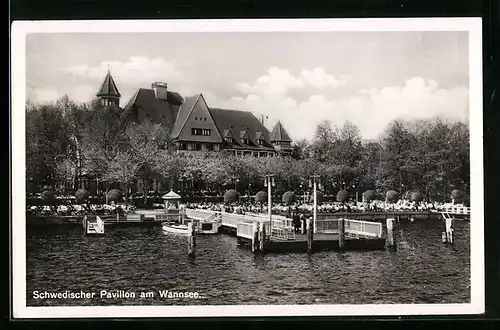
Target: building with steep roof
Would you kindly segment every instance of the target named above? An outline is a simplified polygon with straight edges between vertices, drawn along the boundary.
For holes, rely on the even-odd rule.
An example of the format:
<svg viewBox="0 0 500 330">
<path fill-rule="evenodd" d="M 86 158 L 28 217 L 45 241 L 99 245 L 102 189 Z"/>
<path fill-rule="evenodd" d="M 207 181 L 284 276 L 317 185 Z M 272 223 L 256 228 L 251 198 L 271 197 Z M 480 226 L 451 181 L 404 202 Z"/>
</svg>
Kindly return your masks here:
<svg viewBox="0 0 500 330">
<path fill-rule="evenodd" d="M 291 152 L 291 139 L 279 120 L 270 133 L 261 120 L 257 119 L 253 113 L 247 111 L 212 108 L 208 106 L 202 94 L 184 98 L 178 93 L 169 91 L 166 82 L 154 82 L 150 89 L 141 88 L 135 93 L 122 110 L 122 119 L 141 123 L 147 118 L 166 127 L 170 130 L 173 143 L 178 151 L 217 151 L 226 150 L 238 155 L 271 156 L 278 154 L 287 154 Z M 119 105 L 120 93 L 109 71 L 97 95 L 102 101 L 103 105 Z"/>
<path fill-rule="evenodd" d="M 102 101 L 102 105 L 107 106 L 113 106 L 111 105 L 119 106 L 119 103 L 121 96 L 115 83 L 109 71 L 108 72 L 96 96 Z"/>
</svg>

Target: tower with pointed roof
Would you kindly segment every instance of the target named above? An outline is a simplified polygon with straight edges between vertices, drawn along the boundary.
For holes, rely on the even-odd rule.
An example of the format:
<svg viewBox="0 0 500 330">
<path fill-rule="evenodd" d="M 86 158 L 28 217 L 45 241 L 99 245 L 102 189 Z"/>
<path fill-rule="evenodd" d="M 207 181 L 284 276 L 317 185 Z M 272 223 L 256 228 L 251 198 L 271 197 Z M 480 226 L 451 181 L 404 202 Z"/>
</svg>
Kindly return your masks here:
<svg viewBox="0 0 500 330">
<path fill-rule="evenodd" d="M 278 121 L 274 127 L 270 134 L 270 140 L 272 144 L 278 153 L 280 153 L 285 154 L 290 152 L 292 148 L 291 147 L 291 143 L 292 141 L 288 134 L 279 120 Z"/>
<path fill-rule="evenodd" d="M 109 71 L 108 72 L 96 96 L 101 100 L 102 105 L 107 106 L 119 106 L 120 98 L 121 96 L 115 83 Z"/>
</svg>

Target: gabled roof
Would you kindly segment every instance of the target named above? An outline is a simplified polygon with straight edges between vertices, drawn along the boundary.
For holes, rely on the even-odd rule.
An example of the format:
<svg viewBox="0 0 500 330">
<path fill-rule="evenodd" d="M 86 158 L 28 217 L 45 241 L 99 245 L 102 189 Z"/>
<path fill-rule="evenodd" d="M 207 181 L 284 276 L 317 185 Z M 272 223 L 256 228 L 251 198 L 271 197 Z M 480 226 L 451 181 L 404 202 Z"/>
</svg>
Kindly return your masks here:
<svg viewBox="0 0 500 330">
<path fill-rule="evenodd" d="M 164 125 L 170 129 L 173 128 L 178 111 L 181 97 L 178 93 L 169 92 L 168 99 L 166 100 L 157 99 L 153 90 L 151 89 L 141 89 L 136 92 L 123 109 L 122 118 L 127 119 L 131 119 L 135 121 L 139 121 L 138 110 L 140 109 L 156 123 Z"/>
<path fill-rule="evenodd" d="M 271 142 L 278 141 L 283 141 L 292 142 L 292 141 L 286 131 L 282 125 L 280 121 L 278 121 L 274 127 L 270 135 L 270 140 Z"/>
<path fill-rule="evenodd" d="M 231 128 L 227 128 L 229 129 L 225 129 L 222 134 L 223 138 L 234 138 L 233 133 Z"/>
<path fill-rule="evenodd" d="M 263 135 L 262 132 L 256 132 L 255 135 L 255 140 L 263 139 Z"/>
<path fill-rule="evenodd" d="M 243 131 L 240 131 L 240 139 L 250 139 L 249 132 L 248 134 L 248 129 L 247 129 Z"/>
<path fill-rule="evenodd" d="M 248 131 L 248 138 L 255 146 L 250 149 L 270 150 L 274 150 L 269 139 L 269 132 L 266 128 L 254 115 L 254 114 L 248 111 L 232 110 L 216 108 L 208 108 L 211 114 L 219 131 L 226 134 L 226 130 L 232 129 L 232 132 L 240 132 Z M 263 141 L 265 141 L 264 145 L 257 145 L 256 140 L 256 133 L 261 132 Z M 238 134 L 237 136 L 233 136 L 236 144 L 224 146 L 237 148 L 241 141 L 239 141 L 238 137 L 243 138 Z M 247 145 L 243 148 L 249 149 Z"/>
<path fill-rule="evenodd" d="M 182 130 L 193 109 L 201 95 L 200 94 L 189 97 L 187 97 L 180 107 L 175 120 L 175 124 L 172 131 L 171 137 L 174 139 L 178 137 Z"/>
<path fill-rule="evenodd" d="M 121 96 L 115 83 L 109 71 L 108 72 L 106 76 L 100 89 L 97 94 L 98 97 L 107 96 L 121 97 Z"/>
</svg>

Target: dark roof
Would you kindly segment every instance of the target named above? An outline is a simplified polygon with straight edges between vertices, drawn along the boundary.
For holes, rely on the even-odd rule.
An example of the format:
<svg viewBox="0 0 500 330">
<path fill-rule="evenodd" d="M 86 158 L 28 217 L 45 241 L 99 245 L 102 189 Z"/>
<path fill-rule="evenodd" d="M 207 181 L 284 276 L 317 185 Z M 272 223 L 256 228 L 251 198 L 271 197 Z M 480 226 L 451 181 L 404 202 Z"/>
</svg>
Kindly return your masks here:
<svg viewBox="0 0 500 330">
<path fill-rule="evenodd" d="M 108 72 L 98 93 L 97 94 L 98 97 L 106 96 L 110 96 L 121 97 L 121 96 L 115 83 L 112 77 L 109 72 Z"/>
<path fill-rule="evenodd" d="M 180 134 L 192 110 L 196 104 L 201 95 L 202 94 L 198 94 L 198 95 L 187 97 L 180 107 L 175 118 L 175 124 L 173 128 L 171 136 L 173 139 L 177 138 Z"/>
<path fill-rule="evenodd" d="M 236 143 L 229 146 L 229 147 L 246 149 L 265 150 L 275 150 L 271 145 L 269 138 L 269 132 L 266 128 L 251 112 L 247 111 L 232 110 L 216 108 L 209 108 L 211 114 L 220 133 L 228 134 L 226 130 L 230 129 L 234 132 L 243 132 L 248 130 L 248 137 L 252 144 L 252 146 L 243 145 L 240 139 L 243 138 L 238 135 L 233 134 L 233 138 Z M 258 145 L 256 142 L 256 132 L 261 132 L 265 145 Z"/>
<path fill-rule="evenodd" d="M 138 114 L 138 109 L 140 109 L 156 123 L 162 124 L 171 129 L 174 127 L 176 117 L 179 111 L 179 98 L 182 99 L 178 93 L 168 92 L 167 100 L 157 99 L 153 90 L 151 89 L 144 89 L 140 88 L 133 96 L 123 110 L 122 117 L 123 118 L 131 119 L 136 121 L 140 121 Z"/>
<path fill-rule="evenodd" d="M 278 141 L 283 141 L 292 142 L 292 141 L 286 131 L 282 125 L 280 121 L 278 121 L 274 127 L 270 135 L 270 140 L 271 142 Z"/>
<path fill-rule="evenodd" d="M 262 132 L 256 132 L 255 137 L 256 140 L 258 140 L 262 138 Z"/>
</svg>

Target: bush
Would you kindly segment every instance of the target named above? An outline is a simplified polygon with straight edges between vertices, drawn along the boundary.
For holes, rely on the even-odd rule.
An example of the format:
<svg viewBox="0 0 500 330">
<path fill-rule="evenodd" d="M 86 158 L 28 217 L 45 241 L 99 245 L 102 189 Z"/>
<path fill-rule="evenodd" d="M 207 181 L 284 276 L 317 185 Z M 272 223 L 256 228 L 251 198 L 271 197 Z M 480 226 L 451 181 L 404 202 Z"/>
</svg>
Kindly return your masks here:
<svg viewBox="0 0 500 330">
<path fill-rule="evenodd" d="M 416 191 L 412 193 L 411 197 L 411 201 L 418 202 L 422 201 L 423 197 L 423 195 L 418 191 Z"/>
<path fill-rule="evenodd" d="M 259 191 L 255 196 L 255 201 L 258 203 L 266 203 L 268 199 L 268 197 L 267 192 L 263 191 Z"/>
<path fill-rule="evenodd" d="M 239 197 L 239 195 L 237 191 L 233 189 L 231 189 L 227 191 L 226 192 L 224 195 L 224 203 L 230 203 L 238 201 Z"/>
<path fill-rule="evenodd" d="M 322 204 L 323 198 L 323 193 L 321 191 L 317 191 L 316 194 L 317 204 L 320 205 Z M 310 201 L 311 203 L 314 202 L 314 195 L 312 194 L 310 198 Z"/>
<path fill-rule="evenodd" d="M 122 200 L 122 193 L 120 190 L 116 189 L 113 189 L 109 191 L 107 195 L 108 197 L 108 201 L 119 202 L 123 201 Z"/>
<path fill-rule="evenodd" d="M 43 205 L 51 205 L 54 203 L 55 199 L 54 193 L 52 191 L 46 190 L 41 193 L 42 206 Z"/>
<path fill-rule="evenodd" d="M 374 200 L 375 196 L 375 191 L 373 190 L 368 190 L 364 192 L 362 196 L 365 201 L 365 202 L 369 202 L 373 200 Z"/>
<path fill-rule="evenodd" d="M 79 189 L 75 192 L 75 197 L 78 202 L 82 203 L 86 201 L 90 196 L 90 195 L 89 191 L 83 188 Z"/>
<path fill-rule="evenodd" d="M 451 194 L 451 198 L 455 200 L 459 200 L 463 199 L 465 195 L 464 192 L 463 192 L 459 190 L 453 190 Z"/>
<path fill-rule="evenodd" d="M 397 199 L 399 194 L 395 191 L 393 190 L 391 190 L 386 193 L 386 200 L 389 202 L 395 202 Z"/>
<path fill-rule="evenodd" d="M 288 191 L 284 193 L 282 197 L 282 202 L 288 205 L 290 205 L 296 202 L 296 196 L 293 191 Z"/>
<path fill-rule="evenodd" d="M 337 194 L 336 198 L 337 202 L 339 202 L 343 203 L 347 201 L 348 201 L 349 197 L 349 193 L 345 190 L 340 190 Z"/>
</svg>

